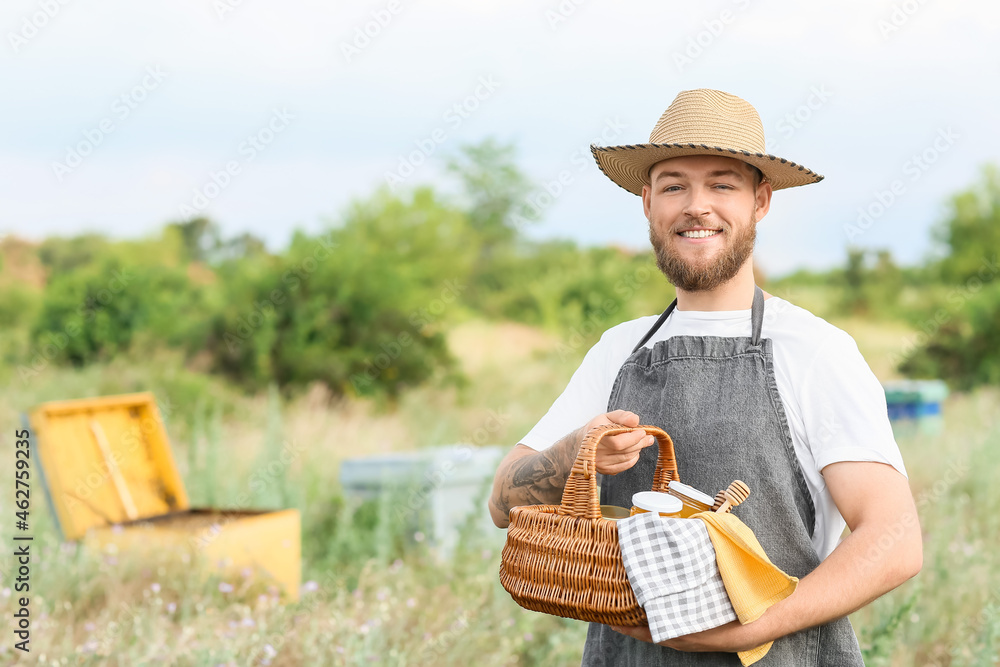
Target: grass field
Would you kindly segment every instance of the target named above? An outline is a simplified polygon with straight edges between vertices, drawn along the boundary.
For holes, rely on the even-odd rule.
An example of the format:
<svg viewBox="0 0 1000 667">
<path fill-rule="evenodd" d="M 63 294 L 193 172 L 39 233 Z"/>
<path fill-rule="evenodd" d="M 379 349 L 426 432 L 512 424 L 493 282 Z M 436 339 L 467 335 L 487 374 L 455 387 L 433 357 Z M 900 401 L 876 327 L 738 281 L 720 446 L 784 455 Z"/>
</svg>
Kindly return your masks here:
<svg viewBox="0 0 1000 667">
<path fill-rule="evenodd" d="M 302 454 L 253 499 L 256 507 L 299 507 L 303 517 L 303 597 L 298 604 L 281 604 L 275 588 L 249 574 L 229 579 L 201 577 L 196 563 L 89 552 L 59 542 L 40 494 L 33 502 L 32 653 L 15 652 L 9 631 L 0 647 L 0 663 L 63 665 L 369 665 L 579 665 L 585 624 L 522 611 L 498 584 L 498 540 L 467 539 L 452 562 L 444 566 L 426 544 L 405 533 L 380 506 L 345 504 L 337 484 L 340 461 L 350 456 L 465 441 L 485 423 L 495 424 L 488 444 L 512 445 L 530 428 L 562 388 L 586 349 L 581 346 L 566 354 L 565 340 L 526 326 L 472 321 L 455 328 L 449 341 L 469 380 L 461 387 L 418 389 L 388 408 L 365 402 L 335 402 L 319 386 L 289 401 L 271 393 L 247 398 L 216 379 L 183 370 L 176 357 L 125 359 L 76 371 L 51 367 L 24 384 L 13 374 L 0 391 L 0 425 L 5 451 L 13 461 L 13 435 L 19 411 L 45 400 L 147 390 L 156 392 L 193 505 L 231 506 L 252 473 L 286 443 L 306 443 Z M 897 433 L 920 510 L 925 540 L 924 570 L 918 577 L 852 617 L 869 665 L 994 665 L 1000 660 L 1000 495 L 995 484 L 995 453 L 1000 450 L 1000 392 L 985 390 L 948 399 L 943 431 L 935 436 L 910 427 Z M 906 341 L 906 328 L 843 320 L 880 378 L 891 376 L 890 356 Z M 9 474 L 0 479 L 0 541 L 12 545 L 13 483 Z M 0 613 L 9 620 L 15 607 L 7 558 L 0 561 Z"/>
</svg>

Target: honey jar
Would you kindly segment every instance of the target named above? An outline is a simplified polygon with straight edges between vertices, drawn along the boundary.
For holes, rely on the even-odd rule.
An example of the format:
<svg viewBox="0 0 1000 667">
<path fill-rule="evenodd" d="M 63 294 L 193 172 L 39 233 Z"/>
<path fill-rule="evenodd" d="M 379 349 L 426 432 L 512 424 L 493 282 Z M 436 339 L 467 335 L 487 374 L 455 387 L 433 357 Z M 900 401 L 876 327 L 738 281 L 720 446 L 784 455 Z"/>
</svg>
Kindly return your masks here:
<svg viewBox="0 0 1000 667">
<path fill-rule="evenodd" d="M 700 512 L 711 510 L 714 503 L 714 499 L 706 494 L 692 487 L 676 481 L 671 481 L 668 486 L 668 493 L 673 497 L 680 500 L 682 504 L 680 515 L 683 518 L 688 518 Z"/>
<path fill-rule="evenodd" d="M 601 515 L 603 519 L 617 521 L 624 518 L 628 518 L 630 514 L 629 510 L 623 507 L 611 505 L 600 505 Z"/>
<path fill-rule="evenodd" d="M 649 512 L 657 512 L 661 517 L 680 518 L 683 504 L 681 500 L 671 495 L 665 493 L 650 491 L 639 492 L 634 494 L 632 499 L 633 505 L 631 509 L 631 515 Z"/>
</svg>

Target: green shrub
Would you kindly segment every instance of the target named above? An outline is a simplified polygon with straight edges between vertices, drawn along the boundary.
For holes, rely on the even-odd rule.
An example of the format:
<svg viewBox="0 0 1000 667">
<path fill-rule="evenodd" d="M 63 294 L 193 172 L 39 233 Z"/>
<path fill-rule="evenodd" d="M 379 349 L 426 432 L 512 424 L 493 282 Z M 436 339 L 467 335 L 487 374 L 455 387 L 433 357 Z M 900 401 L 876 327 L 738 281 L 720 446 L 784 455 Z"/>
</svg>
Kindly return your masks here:
<svg viewBox="0 0 1000 667">
<path fill-rule="evenodd" d="M 219 269 L 221 299 L 205 346 L 217 369 L 255 388 L 274 380 L 282 385 L 300 385 L 322 380 L 337 393 L 396 396 L 405 387 L 424 382 L 451 363 L 443 335 L 444 323 L 453 316 L 465 289 L 472 259 L 463 213 L 440 202 L 430 189 L 421 189 L 405 200 L 381 191 L 370 199 L 353 204 L 342 225 L 314 238 L 298 233 L 284 256 L 229 263 Z"/>
<path fill-rule="evenodd" d="M 174 342 L 182 337 L 179 332 L 190 320 L 192 313 L 189 308 L 195 293 L 183 270 L 159 265 L 126 264 L 113 259 L 108 260 L 54 276 L 45 291 L 40 312 L 31 332 L 34 344 L 51 360 L 80 365 L 99 359 L 106 359 L 128 350 L 137 334 L 144 330 L 153 330 L 162 341 Z"/>
<path fill-rule="evenodd" d="M 949 217 L 934 231 L 944 256 L 929 267 L 942 283 L 940 288 L 928 293 L 932 296 L 915 320 L 922 332 L 922 343 L 900 366 L 900 371 L 910 376 L 943 378 L 959 388 L 1000 383 L 1000 249 L 1000 172 L 994 165 L 983 168 L 980 182 L 951 198 Z"/>
</svg>

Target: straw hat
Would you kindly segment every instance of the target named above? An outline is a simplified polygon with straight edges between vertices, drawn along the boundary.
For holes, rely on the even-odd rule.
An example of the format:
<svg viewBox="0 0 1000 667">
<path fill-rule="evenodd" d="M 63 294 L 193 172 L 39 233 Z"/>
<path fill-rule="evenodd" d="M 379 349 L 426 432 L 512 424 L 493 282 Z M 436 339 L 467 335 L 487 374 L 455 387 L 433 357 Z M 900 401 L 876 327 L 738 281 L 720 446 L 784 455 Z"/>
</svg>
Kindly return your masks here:
<svg viewBox="0 0 1000 667">
<path fill-rule="evenodd" d="M 643 185 L 648 184 L 649 167 L 662 160 L 687 155 L 721 155 L 741 160 L 758 168 L 775 190 L 819 182 L 824 177 L 794 162 L 766 153 L 763 127 L 757 110 L 742 98 L 707 88 L 680 92 L 657 122 L 649 137 L 649 143 L 606 147 L 591 145 L 591 150 L 602 172 L 621 187 L 636 195 L 641 195 Z"/>
</svg>

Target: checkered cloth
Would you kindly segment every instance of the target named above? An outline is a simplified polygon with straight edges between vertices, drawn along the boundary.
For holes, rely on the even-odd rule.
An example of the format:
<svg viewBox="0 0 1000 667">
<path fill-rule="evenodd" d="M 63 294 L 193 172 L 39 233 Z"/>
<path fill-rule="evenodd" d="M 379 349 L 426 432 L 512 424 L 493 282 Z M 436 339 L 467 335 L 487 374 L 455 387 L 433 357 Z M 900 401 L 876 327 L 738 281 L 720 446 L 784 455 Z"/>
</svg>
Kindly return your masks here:
<svg viewBox="0 0 1000 667">
<path fill-rule="evenodd" d="M 639 603 L 646 611 L 653 641 L 657 642 L 719 626 L 738 619 L 727 593 L 716 560 L 716 553 L 705 525 L 700 519 L 684 519 L 664 518 L 654 513 L 645 513 L 618 521 L 619 542 L 627 576 Z"/>
</svg>

